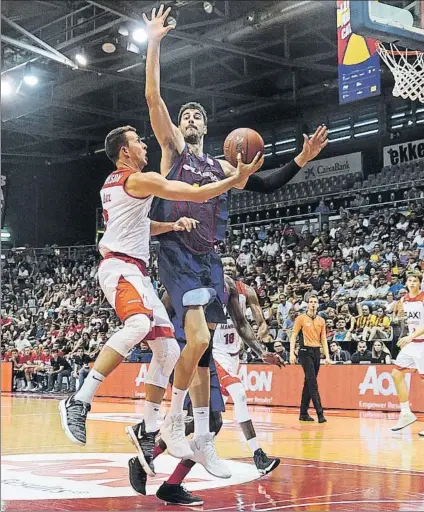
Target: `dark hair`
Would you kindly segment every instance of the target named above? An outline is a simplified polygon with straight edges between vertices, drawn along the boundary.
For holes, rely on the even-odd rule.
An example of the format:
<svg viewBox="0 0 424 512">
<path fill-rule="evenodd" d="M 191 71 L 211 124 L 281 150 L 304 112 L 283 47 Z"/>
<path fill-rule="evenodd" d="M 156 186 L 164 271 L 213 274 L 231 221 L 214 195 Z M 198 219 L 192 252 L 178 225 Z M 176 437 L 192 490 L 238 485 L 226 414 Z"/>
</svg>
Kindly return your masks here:
<svg viewBox="0 0 424 512">
<path fill-rule="evenodd" d="M 183 105 L 182 105 L 179 111 L 178 118 L 178 125 L 180 125 L 181 120 L 182 116 L 186 110 L 193 109 L 197 110 L 202 114 L 205 126 L 206 124 L 207 126 L 207 116 L 206 111 L 203 106 L 199 103 L 195 102 L 189 102 Z"/>
<path fill-rule="evenodd" d="M 130 131 L 135 132 L 137 130 L 133 127 L 129 125 L 117 128 L 109 132 L 105 139 L 105 151 L 107 156 L 115 165 L 118 160 L 120 150 L 122 146 L 128 147 L 128 143 L 127 138 L 125 134 Z"/>
<path fill-rule="evenodd" d="M 415 270 L 407 273 L 407 278 L 411 277 L 415 277 L 416 278 L 421 282 L 422 282 L 423 276 L 418 270 Z"/>
</svg>

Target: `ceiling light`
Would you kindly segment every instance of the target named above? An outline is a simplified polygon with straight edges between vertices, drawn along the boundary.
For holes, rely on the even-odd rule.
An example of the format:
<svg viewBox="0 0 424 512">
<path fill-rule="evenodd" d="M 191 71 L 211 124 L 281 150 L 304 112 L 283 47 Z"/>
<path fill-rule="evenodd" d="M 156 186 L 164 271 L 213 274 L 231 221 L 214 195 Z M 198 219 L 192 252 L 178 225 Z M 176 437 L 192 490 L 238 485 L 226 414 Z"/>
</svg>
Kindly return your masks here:
<svg viewBox="0 0 424 512">
<path fill-rule="evenodd" d="M 129 36 L 129 32 L 128 27 L 124 26 L 120 26 L 118 30 L 118 33 L 123 36 L 125 37 Z"/>
<path fill-rule="evenodd" d="M 34 86 L 38 84 L 38 77 L 34 75 L 25 75 L 24 77 L 24 81 L 27 85 L 32 86 Z"/>
<path fill-rule="evenodd" d="M 167 19 L 167 25 L 173 26 L 175 28 L 177 25 L 177 20 L 176 18 L 172 16 L 168 16 Z"/>
<path fill-rule="evenodd" d="M 102 49 L 105 53 L 110 54 L 114 53 L 116 50 L 116 45 L 112 42 L 111 41 L 103 43 L 102 48 Z"/>
<path fill-rule="evenodd" d="M 203 3 L 203 7 L 206 13 L 211 15 L 214 10 L 214 5 L 212 2 L 208 1 L 204 1 Z"/>
<path fill-rule="evenodd" d="M 13 92 L 13 88 L 12 83 L 8 80 L 2 80 L 1 85 L 1 96 L 8 97 L 9 95 L 10 97 Z"/>
<path fill-rule="evenodd" d="M 132 36 L 133 40 L 139 43 L 143 43 L 146 42 L 148 37 L 147 34 L 146 30 L 143 28 L 139 28 L 135 30 L 134 30 L 132 34 Z"/>
<path fill-rule="evenodd" d="M 29 63 L 25 66 L 25 69 L 23 79 L 25 83 L 26 84 L 30 86 L 34 86 L 38 84 L 38 78 L 32 71 L 32 69 Z"/>
<path fill-rule="evenodd" d="M 75 55 L 75 59 L 78 64 L 82 66 L 86 66 L 88 62 L 86 57 L 84 53 L 82 52 L 80 52 Z"/>
</svg>

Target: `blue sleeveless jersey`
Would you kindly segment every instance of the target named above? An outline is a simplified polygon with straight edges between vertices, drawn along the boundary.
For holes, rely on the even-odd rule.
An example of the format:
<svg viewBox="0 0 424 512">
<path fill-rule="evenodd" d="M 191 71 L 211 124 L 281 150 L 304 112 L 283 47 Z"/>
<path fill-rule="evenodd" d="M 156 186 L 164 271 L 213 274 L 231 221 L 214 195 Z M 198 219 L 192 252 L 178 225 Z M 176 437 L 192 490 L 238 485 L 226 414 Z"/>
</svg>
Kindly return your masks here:
<svg viewBox="0 0 424 512">
<path fill-rule="evenodd" d="M 209 200 L 203 203 L 197 203 L 186 201 L 170 201 L 156 198 L 153 203 L 151 211 L 151 219 L 162 222 L 175 222 L 181 217 L 189 217 L 198 220 L 199 224 L 196 229 L 190 232 L 171 232 L 163 234 L 158 237 L 161 242 L 176 241 L 183 245 L 186 249 L 195 254 L 203 254 L 213 251 L 215 241 L 224 239 L 228 217 L 227 192 L 218 197 Z M 198 157 L 189 151 L 187 145 L 177 159 L 167 177 L 168 180 L 175 180 L 196 186 L 201 186 L 224 179 L 225 175 L 220 163 L 209 155 Z"/>
</svg>

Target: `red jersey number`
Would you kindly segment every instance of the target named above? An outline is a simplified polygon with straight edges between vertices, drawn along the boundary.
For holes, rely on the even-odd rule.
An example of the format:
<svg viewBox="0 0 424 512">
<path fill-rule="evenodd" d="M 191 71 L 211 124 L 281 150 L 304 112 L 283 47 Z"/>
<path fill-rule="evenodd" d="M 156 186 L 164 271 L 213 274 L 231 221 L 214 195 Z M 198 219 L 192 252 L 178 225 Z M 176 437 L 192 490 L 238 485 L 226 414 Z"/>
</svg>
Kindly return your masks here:
<svg viewBox="0 0 424 512">
<path fill-rule="evenodd" d="M 103 209 L 102 213 L 104 222 L 104 228 L 105 232 L 107 228 L 107 223 L 109 219 L 109 216 L 107 210 Z"/>
</svg>

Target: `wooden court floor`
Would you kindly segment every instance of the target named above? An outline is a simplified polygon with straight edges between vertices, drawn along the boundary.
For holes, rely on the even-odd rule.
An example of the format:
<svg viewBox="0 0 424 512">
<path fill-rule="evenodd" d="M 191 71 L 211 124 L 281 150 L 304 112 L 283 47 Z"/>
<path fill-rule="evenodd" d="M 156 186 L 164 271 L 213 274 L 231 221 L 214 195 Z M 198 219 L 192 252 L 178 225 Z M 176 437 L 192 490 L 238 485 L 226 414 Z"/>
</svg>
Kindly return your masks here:
<svg viewBox="0 0 424 512">
<path fill-rule="evenodd" d="M 280 466 L 271 474 L 261 478 L 253 465 L 249 450 L 237 425 L 231 408 L 224 414 L 225 424 L 217 439 L 217 446 L 220 456 L 228 459 L 233 475 L 230 480 L 221 480 L 210 476 L 197 465 L 187 477 L 186 487 L 204 499 L 204 506 L 195 508 L 206 511 L 340 510 L 424 510 L 424 439 L 416 433 L 424 428 L 424 419 L 396 434 L 389 432 L 397 413 L 327 411 L 328 423 L 322 425 L 298 422 L 297 412 L 291 409 L 252 407 L 252 416 L 262 448 L 268 453 L 283 458 Z M 167 455 L 161 455 L 156 462 L 157 477 L 148 480 L 148 496 L 137 496 L 127 482 L 127 461 L 134 451 L 124 432 L 124 426 L 139 421 L 144 403 L 127 400 L 98 400 L 94 402 L 88 423 L 88 443 L 83 449 L 69 442 L 61 430 L 56 397 L 3 394 L 1 398 L 2 482 L 2 510 L 12 511 L 47 510 L 153 510 L 171 510 L 153 496 L 156 490 L 172 471 L 178 461 Z"/>
</svg>

